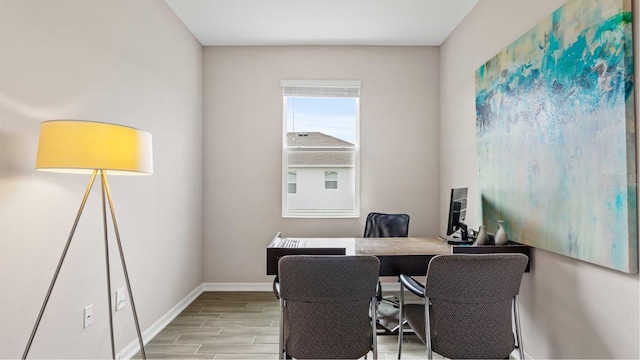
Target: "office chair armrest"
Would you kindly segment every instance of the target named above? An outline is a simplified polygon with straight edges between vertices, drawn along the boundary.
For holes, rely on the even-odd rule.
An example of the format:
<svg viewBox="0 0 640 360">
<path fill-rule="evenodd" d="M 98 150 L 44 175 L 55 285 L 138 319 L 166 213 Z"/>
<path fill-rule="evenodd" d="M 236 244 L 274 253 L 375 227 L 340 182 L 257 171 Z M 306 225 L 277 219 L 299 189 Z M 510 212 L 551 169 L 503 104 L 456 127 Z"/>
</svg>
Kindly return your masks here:
<svg viewBox="0 0 640 360">
<path fill-rule="evenodd" d="M 424 298 L 424 286 L 411 277 L 407 275 L 402 274 L 400 275 L 399 276 L 399 280 L 402 284 L 405 287 L 414 294 L 422 298 Z"/>
</svg>

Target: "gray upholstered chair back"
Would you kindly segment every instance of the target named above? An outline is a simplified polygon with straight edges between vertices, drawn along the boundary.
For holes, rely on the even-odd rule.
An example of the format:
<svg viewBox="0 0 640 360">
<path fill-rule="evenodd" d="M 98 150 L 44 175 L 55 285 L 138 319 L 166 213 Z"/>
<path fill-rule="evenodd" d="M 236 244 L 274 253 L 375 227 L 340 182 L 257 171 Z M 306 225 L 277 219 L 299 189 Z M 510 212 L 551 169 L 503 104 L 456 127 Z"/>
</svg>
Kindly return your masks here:
<svg viewBox="0 0 640 360">
<path fill-rule="evenodd" d="M 372 256 L 313 256 L 297 255 L 283 257 L 279 262 L 280 294 L 282 307 L 281 344 L 286 355 L 301 359 L 342 359 L 362 357 L 375 347 L 375 327 L 370 316 L 370 309 L 376 294 L 376 287 L 379 269 L 379 260 Z"/>
<path fill-rule="evenodd" d="M 507 358 L 514 348 L 514 338 L 512 328 L 512 302 L 519 291 L 521 280 L 528 261 L 527 256 L 520 254 L 503 254 L 469 255 L 458 254 L 437 256 L 432 259 L 428 267 L 425 285 L 425 297 L 431 301 L 430 319 L 432 347 L 434 351 L 448 358 Z"/>
</svg>

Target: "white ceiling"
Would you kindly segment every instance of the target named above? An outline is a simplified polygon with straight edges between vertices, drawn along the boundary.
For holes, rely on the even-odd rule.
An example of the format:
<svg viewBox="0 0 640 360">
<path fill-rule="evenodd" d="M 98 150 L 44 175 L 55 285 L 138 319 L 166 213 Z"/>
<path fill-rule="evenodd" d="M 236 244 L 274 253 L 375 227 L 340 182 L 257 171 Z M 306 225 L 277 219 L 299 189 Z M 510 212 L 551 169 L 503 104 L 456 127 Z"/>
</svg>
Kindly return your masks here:
<svg viewBox="0 0 640 360">
<path fill-rule="evenodd" d="M 247 45 L 400 45 L 435 46 L 440 45 L 462 20 L 479 0 L 164 0 L 204 46 Z"/>
</svg>

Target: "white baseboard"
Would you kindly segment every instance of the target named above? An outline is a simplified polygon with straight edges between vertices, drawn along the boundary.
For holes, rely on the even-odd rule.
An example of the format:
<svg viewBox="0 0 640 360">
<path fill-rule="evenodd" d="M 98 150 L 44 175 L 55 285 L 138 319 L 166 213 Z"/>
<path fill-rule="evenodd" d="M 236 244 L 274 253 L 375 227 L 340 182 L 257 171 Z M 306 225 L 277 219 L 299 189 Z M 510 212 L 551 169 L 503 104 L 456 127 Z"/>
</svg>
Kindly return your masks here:
<svg viewBox="0 0 640 360">
<path fill-rule="evenodd" d="M 142 334 L 142 338 L 145 345 L 159 333 L 203 292 L 203 284 L 201 284 L 189 294 L 146 330 Z M 137 338 L 117 354 L 117 358 L 128 360 L 132 358 L 141 349 Z"/>
<path fill-rule="evenodd" d="M 236 291 L 240 292 L 245 291 L 262 291 L 271 292 L 273 286 L 271 282 L 267 283 L 202 283 L 203 291 Z M 398 282 L 392 283 L 384 283 L 383 281 L 382 285 L 383 291 L 398 292 L 400 288 Z"/>
<path fill-rule="evenodd" d="M 398 282 L 381 282 L 382 293 L 383 292 L 399 292 L 400 290 L 400 283 Z"/>
<path fill-rule="evenodd" d="M 267 283 L 202 283 L 203 291 L 236 291 L 240 292 L 245 291 L 263 291 L 272 292 L 272 283 Z"/>
</svg>

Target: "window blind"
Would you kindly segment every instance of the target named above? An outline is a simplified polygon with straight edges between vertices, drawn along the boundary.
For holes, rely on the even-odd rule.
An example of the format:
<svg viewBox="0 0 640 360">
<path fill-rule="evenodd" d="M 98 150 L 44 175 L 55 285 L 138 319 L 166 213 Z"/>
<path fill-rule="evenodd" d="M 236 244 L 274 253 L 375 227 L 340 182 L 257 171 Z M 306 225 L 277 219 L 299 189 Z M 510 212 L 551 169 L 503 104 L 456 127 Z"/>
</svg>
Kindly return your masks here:
<svg viewBox="0 0 640 360">
<path fill-rule="evenodd" d="M 360 92 L 360 81 L 317 81 L 295 80 L 284 80 L 280 83 L 283 88 L 283 93 L 285 97 L 321 97 L 344 98 L 359 98 Z"/>
</svg>

